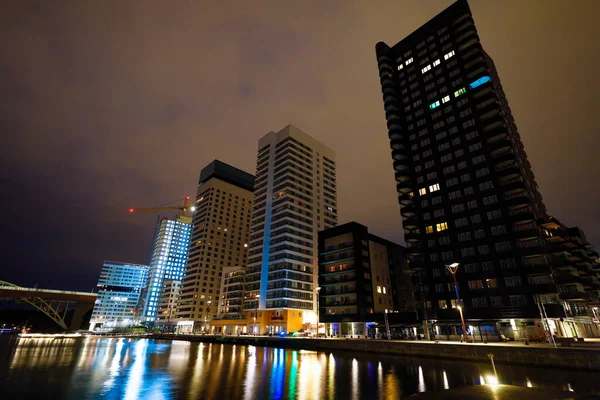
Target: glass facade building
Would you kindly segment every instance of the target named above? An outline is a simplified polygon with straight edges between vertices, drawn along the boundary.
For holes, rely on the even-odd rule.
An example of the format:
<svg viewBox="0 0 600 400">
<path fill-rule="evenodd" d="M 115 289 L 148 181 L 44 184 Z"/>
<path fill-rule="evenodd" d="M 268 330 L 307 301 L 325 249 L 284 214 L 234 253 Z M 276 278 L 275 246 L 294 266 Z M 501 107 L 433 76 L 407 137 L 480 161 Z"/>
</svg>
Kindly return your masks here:
<svg viewBox="0 0 600 400">
<path fill-rule="evenodd" d="M 190 237 L 191 227 L 191 217 L 181 216 L 176 219 L 163 218 L 158 221 L 155 233 L 149 265 L 150 268 L 148 280 L 142 302 L 142 319 L 148 323 L 152 323 L 156 320 L 160 305 L 164 281 L 181 281 L 184 274 Z"/>
<path fill-rule="evenodd" d="M 140 296 L 147 282 L 149 267 L 146 265 L 132 264 L 112 261 L 105 261 L 103 265 L 97 286 L 98 290 L 98 295 L 95 303 L 90 322 L 90 330 L 110 330 L 130 326 L 135 322 L 137 311 L 137 307 L 140 300 Z"/>
</svg>

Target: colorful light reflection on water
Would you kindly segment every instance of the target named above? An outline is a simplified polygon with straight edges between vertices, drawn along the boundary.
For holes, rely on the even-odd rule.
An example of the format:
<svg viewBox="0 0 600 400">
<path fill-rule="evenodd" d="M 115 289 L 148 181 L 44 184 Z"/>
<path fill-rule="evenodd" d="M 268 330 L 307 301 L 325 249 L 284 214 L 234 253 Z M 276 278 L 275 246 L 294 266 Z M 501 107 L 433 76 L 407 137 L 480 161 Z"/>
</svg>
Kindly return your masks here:
<svg viewBox="0 0 600 400">
<path fill-rule="evenodd" d="M 21 339 L 15 343 L 0 343 L 0 388 L 3 393 L 15 394 L 21 399 L 33 398 L 116 399 L 338 399 L 396 399 L 419 392 L 482 384 L 493 372 L 490 364 L 460 363 L 356 353 L 330 353 L 236 345 L 160 341 L 141 339 L 88 338 L 84 339 Z M 550 375 L 545 369 L 502 366 L 497 366 L 500 382 L 530 387 L 569 388 L 577 392 L 600 392 L 600 386 L 593 373 L 553 370 Z"/>
</svg>

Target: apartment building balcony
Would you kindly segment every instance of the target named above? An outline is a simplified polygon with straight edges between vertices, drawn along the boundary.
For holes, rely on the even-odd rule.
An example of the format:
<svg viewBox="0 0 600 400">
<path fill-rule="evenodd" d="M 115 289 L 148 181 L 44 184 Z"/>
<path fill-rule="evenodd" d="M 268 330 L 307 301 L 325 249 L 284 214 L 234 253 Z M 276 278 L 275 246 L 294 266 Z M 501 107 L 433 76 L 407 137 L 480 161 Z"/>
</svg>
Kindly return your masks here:
<svg viewBox="0 0 600 400">
<path fill-rule="evenodd" d="M 321 269 L 321 276 L 326 276 L 338 274 L 343 273 L 347 271 L 352 271 L 356 270 L 354 264 L 343 264 L 341 265 L 332 266 L 326 267 Z"/>
<path fill-rule="evenodd" d="M 512 150 L 504 152 L 491 153 L 494 159 L 494 163 L 497 165 L 503 165 L 508 162 L 510 161 L 512 162 L 516 161 L 516 156 Z"/>
<path fill-rule="evenodd" d="M 526 189 L 525 184 L 523 181 L 516 179 L 518 180 L 512 179 L 514 180 L 502 181 L 500 183 L 500 188 L 506 196 L 508 196 L 513 195 L 517 193 L 522 192 Z"/>
<path fill-rule="evenodd" d="M 356 286 L 353 286 L 349 287 L 325 287 L 323 291 L 319 294 L 323 297 L 332 297 L 341 295 L 346 294 L 356 294 L 356 290 L 357 292 Z"/>
<path fill-rule="evenodd" d="M 348 250 L 353 249 L 353 243 L 349 242 L 348 243 L 344 243 L 337 245 L 333 246 L 329 246 L 323 249 L 325 251 L 319 254 L 323 255 L 338 252 L 344 250 Z"/>
<path fill-rule="evenodd" d="M 510 210 L 508 213 L 510 221 L 514 224 L 522 224 L 532 222 L 536 219 L 535 215 L 533 212 L 526 210 L 518 209 L 516 210 Z"/>
<path fill-rule="evenodd" d="M 408 217 L 416 215 L 416 207 L 413 203 L 412 205 L 408 205 L 401 207 L 401 211 L 400 209 L 401 216 L 404 216 Z"/>
<path fill-rule="evenodd" d="M 342 252 L 330 254 L 326 256 L 322 257 L 322 262 L 321 260 L 320 265 L 327 264 L 344 261 L 354 259 L 355 256 L 354 251 L 347 251 L 347 250 Z M 349 248 L 352 249 L 354 248 Z"/>
<path fill-rule="evenodd" d="M 514 210 L 528 206 L 531 202 L 529 198 L 525 192 L 521 192 L 506 196 L 504 202 L 509 209 Z"/>
<path fill-rule="evenodd" d="M 418 228 L 419 219 L 417 215 L 412 215 L 414 216 L 403 217 L 403 228 L 406 229 L 414 229 Z"/>
<path fill-rule="evenodd" d="M 541 245 L 537 244 L 538 245 L 534 245 L 525 247 L 519 247 L 519 254 L 523 256 L 536 256 L 545 254 L 545 250 Z"/>
<path fill-rule="evenodd" d="M 421 240 L 421 234 L 416 232 L 405 232 L 405 236 L 404 234 L 405 240 L 407 242 L 417 242 Z"/>
<path fill-rule="evenodd" d="M 501 168 L 497 169 L 496 172 L 498 177 L 506 181 L 513 179 L 519 176 L 520 176 L 521 172 L 520 168 L 517 166 L 507 166 L 509 167 Z"/>
<path fill-rule="evenodd" d="M 411 192 L 398 194 L 398 198 L 399 202 L 402 206 L 408 206 L 414 204 L 414 194 L 411 190 Z"/>
<path fill-rule="evenodd" d="M 320 286 L 334 286 L 351 283 L 355 282 L 356 278 L 355 274 L 342 274 L 344 275 L 340 275 L 326 276 L 325 279 L 320 282 Z"/>
<path fill-rule="evenodd" d="M 409 167 L 407 163 L 404 161 L 399 161 L 395 160 L 394 163 L 394 169 L 399 173 L 404 173 L 401 175 L 405 176 L 408 176 Z"/>
<path fill-rule="evenodd" d="M 568 253 L 564 252 L 559 252 L 561 253 L 556 253 L 551 255 L 551 261 L 552 265 L 556 268 L 569 269 L 575 269 L 575 259 L 571 257 Z"/>
<path fill-rule="evenodd" d="M 516 238 L 522 240 L 528 240 L 532 239 L 539 238 L 541 235 L 537 227 L 534 223 L 528 223 L 524 224 L 514 225 L 512 230 Z"/>
<path fill-rule="evenodd" d="M 389 138 L 392 142 L 397 141 L 403 141 L 404 139 L 404 134 L 402 130 L 401 125 L 403 122 L 400 120 L 389 120 L 388 118 L 388 124 Z"/>
<path fill-rule="evenodd" d="M 567 314 L 570 317 L 589 317 L 594 318 L 595 316 L 593 312 L 590 308 L 586 307 L 571 307 Z"/>
<path fill-rule="evenodd" d="M 408 242 L 406 247 L 408 255 L 413 256 L 417 256 L 423 253 L 424 249 L 424 247 L 422 244 L 413 242 Z"/>
<path fill-rule="evenodd" d="M 246 319 L 245 315 L 241 314 L 221 314 L 223 315 L 218 315 L 213 318 L 215 320 L 244 320 Z"/>
<path fill-rule="evenodd" d="M 587 301 L 591 299 L 590 294 L 586 293 L 582 285 L 580 284 L 566 284 L 564 285 L 559 285 L 559 295 L 563 300 L 574 301 Z"/>
<path fill-rule="evenodd" d="M 325 306 L 328 307 L 341 307 L 357 305 L 357 300 L 355 299 L 348 300 L 334 301 L 330 301 L 330 299 L 329 299 L 325 301 Z"/>
<path fill-rule="evenodd" d="M 532 294 L 541 295 L 545 295 L 556 294 L 559 292 L 558 288 L 556 284 L 549 283 L 546 283 L 542 284 L 530 284 L 528 287 L 528 291 Z"/>
<path fill-rule="evenodd" d="M 585 280 L 581 278 L 576 268 L 568 267 L 555 271 L 554 276 L 557 283 L 562 284 L 574 284 L 576 283 L 583 284 Z"/>
<path fill-rule="evenodd" d="M 405 149 L 393 149 L 392 152 L 392 158 L 397 161 L 402 161 L 407 159 L 408 157 Z"/>
</svg>

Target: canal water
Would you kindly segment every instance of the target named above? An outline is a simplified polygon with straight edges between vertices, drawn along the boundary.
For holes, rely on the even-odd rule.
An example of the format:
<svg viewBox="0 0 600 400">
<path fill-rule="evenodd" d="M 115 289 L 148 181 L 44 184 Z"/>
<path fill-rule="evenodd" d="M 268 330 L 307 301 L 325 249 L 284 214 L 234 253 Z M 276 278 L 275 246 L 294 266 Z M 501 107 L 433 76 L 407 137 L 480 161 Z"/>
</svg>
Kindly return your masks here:
<svg viewBox="0 0 600 400">
<path fill-rule="evenodd" d="M 158 399 L 398 399 L 415 393 L 489 383 L 493 378 L 492 365 L 345 352 L 334 353 L 222 344 L 211 344 L 141 339 L 90 338 L 82 339 L 15 339 L 1 338 L 0 343 L 0 391 L 2 399 Z M 497 365 L 500 383 L 525 386 L 571 390 L 577 393 L 600 393 L 600 381 L 598 373 L 552 369 L 516 367 Z"/>
</svg>

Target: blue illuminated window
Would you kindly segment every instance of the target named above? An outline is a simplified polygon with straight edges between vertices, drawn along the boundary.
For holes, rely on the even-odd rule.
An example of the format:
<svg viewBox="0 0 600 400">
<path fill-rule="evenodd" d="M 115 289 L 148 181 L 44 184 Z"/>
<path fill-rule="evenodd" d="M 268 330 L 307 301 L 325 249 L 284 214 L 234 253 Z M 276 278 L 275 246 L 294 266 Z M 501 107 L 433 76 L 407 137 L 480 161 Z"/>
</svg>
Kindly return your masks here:
<svg viewBox="0 0 600 400">
<path fill-rule="evenodd" d="M 432 109 L 433 109 L 439 106 L 440 105 L 440 101 L 437 101 L 429 105 L 429 108 Z"/>
<path fill-rule="evenodd" d="M 490 81 L 492 79 L 488 76 L 484 76 L 469 84 L 470 89 L 473 89 L 481 85 Z"/>
</svg>

